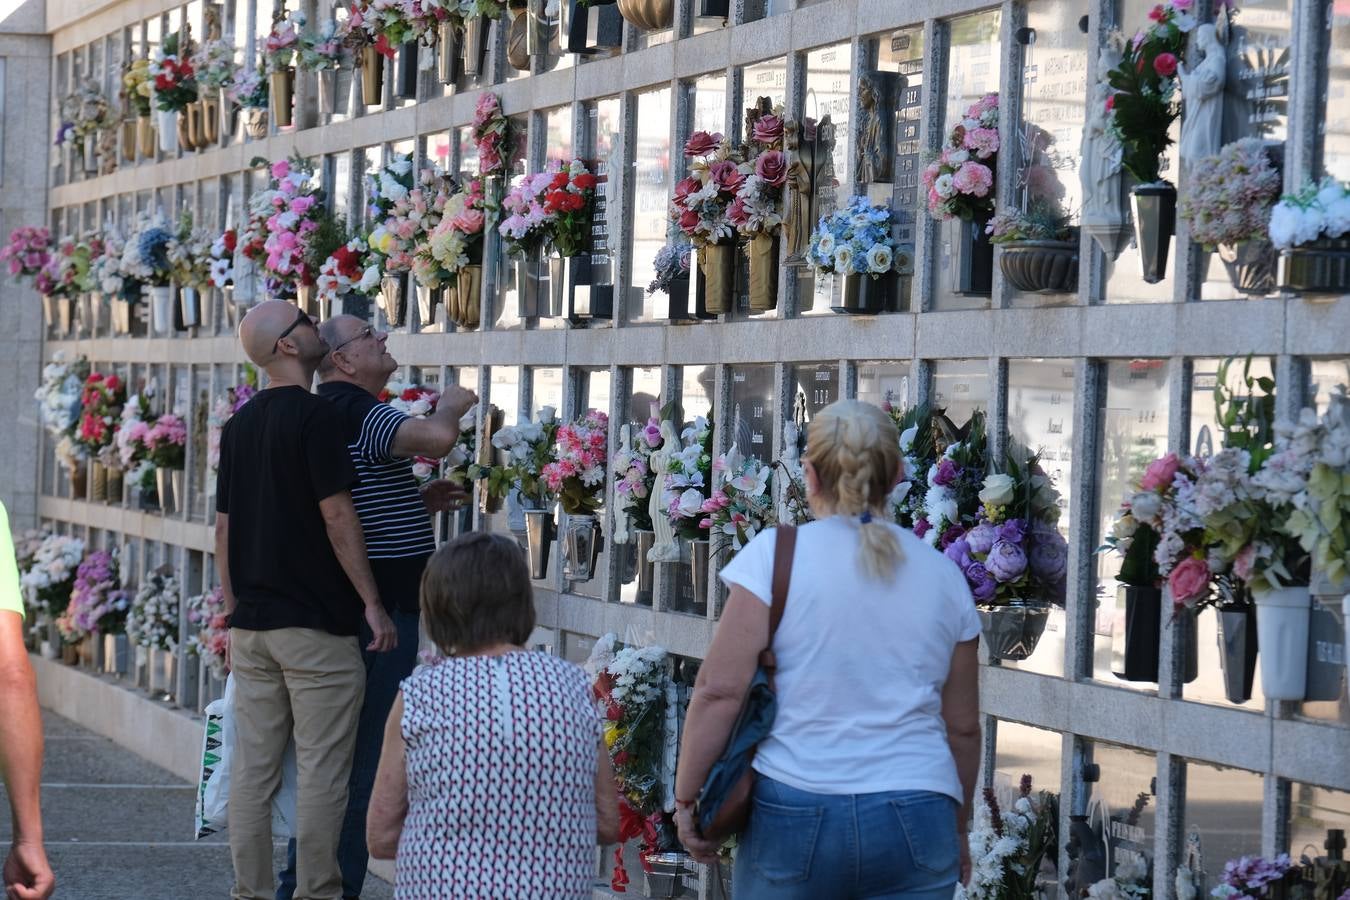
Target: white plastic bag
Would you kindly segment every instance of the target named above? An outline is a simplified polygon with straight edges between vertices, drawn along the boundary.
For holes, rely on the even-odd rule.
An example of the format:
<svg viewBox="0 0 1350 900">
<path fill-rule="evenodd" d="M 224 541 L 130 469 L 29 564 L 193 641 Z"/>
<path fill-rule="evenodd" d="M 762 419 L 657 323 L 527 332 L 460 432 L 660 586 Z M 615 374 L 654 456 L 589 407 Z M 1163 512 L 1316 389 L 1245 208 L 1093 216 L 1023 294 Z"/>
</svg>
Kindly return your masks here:
<svg viewBox="0 0 1350 900">
<path fill-rule="evenodd" d="M 195 837 L 199 840 L 209 835 L 223 832 L 227 829 L 230 769 L 234 739 L 234 683 L 231 675 L 226 682 L 224 697 L 206 706 L 201 776 L 199 782 L 195 819 Z M 280 786 L 272 801 L 272 829 L 274 838 L 292 838 L 295 832 L 297 783 L 298 779 L 295 745 L 292 737 L 286 748 L 283 760 Z"/>
</svg>

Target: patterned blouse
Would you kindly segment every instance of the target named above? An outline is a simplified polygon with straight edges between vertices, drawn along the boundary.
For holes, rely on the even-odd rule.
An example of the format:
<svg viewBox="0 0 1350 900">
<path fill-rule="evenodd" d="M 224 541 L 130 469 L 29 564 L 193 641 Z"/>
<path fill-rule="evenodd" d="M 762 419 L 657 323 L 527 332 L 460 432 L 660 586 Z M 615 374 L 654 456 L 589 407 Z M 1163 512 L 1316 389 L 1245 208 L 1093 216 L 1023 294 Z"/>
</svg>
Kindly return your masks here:
<svg viewBox="0 0 1350 900">
<path fill-rule="evenodd" d="M 401 726 L 405 742 L 409 806 L 397 852 L 395 896 L 401 900 L 475 900 L 493 898 L 560 900 L 590 898 L 596 865 L 595 781 L 598 761 L 599 721 L 590 694 L 590 679 L 580 667 L 541 652 L 512 652 L 500 656 L 452 658 L 419 671 L 403 682 L 404 709 Z"/>
</svg>

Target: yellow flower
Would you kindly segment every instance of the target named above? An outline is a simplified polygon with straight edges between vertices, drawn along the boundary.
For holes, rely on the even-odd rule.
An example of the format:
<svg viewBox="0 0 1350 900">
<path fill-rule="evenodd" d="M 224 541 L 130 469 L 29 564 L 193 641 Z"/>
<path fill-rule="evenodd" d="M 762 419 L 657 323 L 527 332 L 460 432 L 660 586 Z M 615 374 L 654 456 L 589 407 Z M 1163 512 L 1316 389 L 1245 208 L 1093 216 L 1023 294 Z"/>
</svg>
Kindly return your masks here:
<svg viewBox="0 0 1350 900">
<path fill-rule="evenodd" d="M 604 725 L 604 738 L 607 749 L 612 749 L 618 738 L 619 734 L 619 730 L 617 724 L 612 722 L 606 722 Z"/>
</svg>

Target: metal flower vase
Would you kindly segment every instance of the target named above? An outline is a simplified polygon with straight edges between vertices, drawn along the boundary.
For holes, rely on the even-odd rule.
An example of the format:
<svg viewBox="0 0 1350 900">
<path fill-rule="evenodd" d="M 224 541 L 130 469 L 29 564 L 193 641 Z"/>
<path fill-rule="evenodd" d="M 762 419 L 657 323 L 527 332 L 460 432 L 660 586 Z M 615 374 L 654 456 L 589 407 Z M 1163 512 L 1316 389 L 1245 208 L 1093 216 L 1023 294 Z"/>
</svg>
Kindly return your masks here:
<svg viewBox="0 0 1350 900">
<path fill-rule="evenodd" d="M 156 488 L 161 512 L 166 515 L 176 514 L 183 511 L 185 473 L 183 469 L 172 469 L 158 466 L 155 471 L 156 477 Z"/>
<path fill-rule="evenodd" d="M 1307 653 L 1312 601 L 1310 589 L 1306 585 L 1254 592 L 1257 626 L 1261 641 L 1260 668 L 1264 695 L 1268 700 L 1301 701 L 1306 696 L 1308 662 Z"/>
<path fill-rule="evenodd" d="M 180 292 L 179 303 L 181 321 L 184 328 L 200 327 L 201 323 L 201 314 L 200 291 L 194 287 L 183 287 Z"/>
<path fill-rule="evenodd" d="M 381 280 L 381 288 L 377 303 L 391 326 L 396 327 L 401 327 L 406 323 L 407 305 L 407 278 L 405 274 L 387 275 Z"/>
<path fill-rule="evenodd" d="M 1158 682 L 1160 678 L 1160 640 L 1164 602 L 1161 588 L 1121 584 L 1117 589 L 1115 622 L 1124 626 L 1112 630 L 1112 672 L 1118 679 L 1136 682 Z M 1198 658 L 1197 635 L 1193 613 L 1178 615 L 1175 626 L 1177 638 L 1175 653 L 1182 654 L 1184 682 L 1191 683 L 1198 675 Z"/>
<path fill-rule="evenodd" d="M 332 68 L 315 71 L 317 102 L 318 112 L 322 115 L 334 115 L 337 111 L 337 70 Z"/>
<path fill-rule="evenodd" d="M 124 634 L 105 634 L 100 637 L 103 643 L 102 664 L 102 671 L 106 674 L 121 676 L 126 675 L 130 669 L 130 649 L 128 637 Z"/>
<path fill-rule="evenodd" d="M 748 262 L 749 292 L 749 307 L 752 313 L 764 312 L 776 308 L 778 302 L 779 248 L 779 239 L 776 235 L 760 234 L 748 241 L 745 250 Z"/>
<path fill-rule="evenodd" d="M 279 71 L 274 71 L 269 74 L 269 101 L 272 120 L 278 128 L 291 126 L 293 122 L 293 100 L 295 81 L 295 71 L 293 67 L 286 67 Z"/>
<path fill-rule="evenodd" d="M 120 149 L 123 158 L 130 162 L 135 161 L 137 154 L 137 140 L 138 120 L 134 117 L 122 119 L 120 126 Z"/>
<path fill-rule="evenodd" d="M 417 40 L 412 40 L 401 45 L 396 53 L 395 66 L 395 77 L 393 91 L 394 99 L 403 100 L 416 100 L 417 94 L 419 45 Z"/>
<path fill-rule="evenodd" d="M 90 459 L 89 464 L 89 502 L 105 502 L 107 497 L 108 473 L 107 467 L 96 459 Z"/>
<path fill-rule="evenodd" d="M 526 525 L 527 555 L 531 579 L 540 580 L 547 578 L 550 558 L 550 549 L 554 536 L 554 518 L 551 510 L 533 509 L 525 509 L 524 514 Z"/>
<path fill-rule="evenodd" d="M 978 612 L 985 641 L 991 659 L 1018 661 L 1027 659 L 1035 650 L 1047 624 L 1051 606 L 1047 603 L 1028 600 L 1015 600 L 1006 604 L 994 605 L 979 605 Z"/>
<path fill-rule="evenodd" d="M 1162 281 L 1166 276 L 1171 240 L 1175 230 L 1177 190 L 1166 181 L 1133 186 L 1131 195 L 1136 241 L 1139 250 L 1142 276 L 1147 283 L 1153 284 Z"/>
<path fill-rule="evenodd" d="M 189 138 L 192 150 L 206 149 L 207 143 L 200 103 L 194 102 L 188 104 L 183 111 L 182 116 L 186 118 Z"/>
<path fill-rule="evenodd" d="M 1218 256 L 1223 263 L 1234 289 L 1243 295 L 1264 296 L 1272 292 L 1275 287 L 1276 254 L 1273 244 L 1267 239 L 1262 237 L 1233 244 L 1219 244 L 1217 248 Z"/>
<path fill-rule="evenodd" d="M 958 294 L 973 296 L 988 296 L 992 295 L 993 246 L 986 231 L 988 220 L 987 216 L 969 220 L 963 219 L 958 222 L 960 232 L 958 282 Z"/>
<path fill-rule="evenodd" d="M 190 129 L 190 117 L 187 107 L 177 113 L 174 121 L 177 137 L 177 144 L 184 152 L 192 152 L 197 148 Z"/>
<path fill-rule="evenodd" d="M 673 27 L 675 0 L 617 0 L 616 6 L 623 18 L 639 29 L 651 31 Z"/>
<path fill-rule="evenodd" d="M 462 39 L 462 58 L 464 74 L 471 78 L 478 78 L 482 71 L 483 58 L 487 39 L 486 33 L 490 23 L 485 17 L 479 16 L 469 19 L 465 22 Z"/>
<path fill-rule="evenodd" d="M 216 102 L 219 119 L 219 127 L 221 135 L 229 136 L 233 134 L 236 108 L 227 88 L 221 88 Z"/>
<path fill-rule="evenodd" d="M 317 315 L 319 311 L 316 299 L 317 290 L 315 285 L 298 283 L 295 288 L 295 301 L 298 309 L 311 315 Z"/>
<path fill-rule="evenodd" d="M 1216 608 L 1219 623 L 1218 640 L 1220 659 L 1226 697 L 1229 702 L 1239 704 L 1247 702 L 1252 695 L 1259 646 L 1255 608 L 1249 604 Z"/>
<path fill-rule="evenodd" d="M 571 582 L 586 582 L 594 578 L 597 561 L 603 541 L 600 525 L 597 516 L 592 514 L 566 514 L 561 544 L 563 559 L 563 577 Z"/>
<path fill-rule="evenodd" d="M 153 285 L 146 288 L 151 305 L 153 331 L 160 335 L 166 335 L 172 331 L 173 323 L 174 287 L 170 285 Z"/>
<path fill-rule="evenodd" d="M 173 111 L 167 111 L 159 110 L 157 114 L 157 122 L 158 142 L 160 151 L 168 155 L 176 154 L 178 147 L 177 113 Z M 146 156 L 153 156 L 153 151 Z"/>
<path fill-rule="evenodd" d="M 138 154 L 141 159 L 152 159 L 155 155 L 156 149 L 155 122 L 149 114 L 136 118 L 136 141 Z"/>
<path fill-rule="evenodd" d="M 380 106 L 383 101 L 384 57 L 373 45 L 367 45 L 360 50 L 358 65 L 361 71 L 362 96 L 364 104 L 368 107 Z"/>
<path fill-rule="evenodd" d="M 222 123 L 223 115 L 221 110 L 219 97 L 208 97 L 204 95 L 198 101 L 200 111 L 202 134 L 204 142 L 209 145 L 218 143 L 222 132 Z M 228 132 L 228 127 L 223 130 Z"/>
<path fill-rule="evenodd" d="M 85 135 L 80 146 L 80 153 L 83 173 L 87 176 L 97 175 L 99 170 L 99 159 L 97 145 L 99 136 L 95 133 Z"/>
<path fill-rule="evenodd" d="M 444 85 L 449 85 L 455 83 L 459 50 L 458 29 L 452 21 L 446 20 L 439 23 L 437 27 L 437 73 L 439 82 Z"/>
<path fill-rule="evenodd" d="M 1350 293 L 1350 236 L 1331 238 L 1323 236 L 1309 243 L 1284 251 L 1279 260 L 1279 283 L 1281 288 L 1295 293 L 1317 295 L 1338 295 Z"/>
<path fill-rule="evenodd" d="M 684 888 L 684 877 L 688 870 L 689 858 L 686 854 L 677 852 L 656 852 L 643 854 L 643 863 L 644 895 L 650 898 L 677 898 L 682 896 Z"/>
<path fill-rule="evenodd" d="M 243 108 L 243 119 L 245 132 L 248 137 L 257 140 L 265 139 L 268 135 L 268 109 L 261 107 Z"/>
<path fill-rule="evenodd" d="M 896 273 L 890 272 L 876 279 L 870 275 L 850 274 L 844 280 L 840 306 L 831 307 L 836 312 L 852 314 L 876 314 L 894 309 L 898 277 Z"/>
<path fill-rule="evenodd" d="M 436 310 L 442 299 L 442 288 L 425 285 L 418 280 L 414 278 L 419 317 L 419 326 L 426 327 L 434 322 Z"/>
<path fill-rule="evenodd" d="M 691 584 L 693 595 L 693 603 L 700 604 L 706 602 L 709 584 L 710 542 L 707 538 L 690 541 L 690 562 Z"/>
<path fill-rule="evenodd" d="M 481 300 L 482 266 L 477 263 L 462 267 L 458 274 L 455 289 L 458 301 L 458 309 L 453 321 L 457 327 L 467 330 L 475 329 L 479 326 L 481 317 Z"/>
<path fill-rule="evenodd" d="M 649 530 L 636 530 L 632 546 L 635 546 L 636 566 L 636 586 L 635 602 L 639 605 L 652 606 L 654 594 L 655 564 L 650 561 L 649 554 L 654 544 L 655 536 L 654 532 Z"/>
<path fill-rule="evenodd" d="M 701 246 L 698 251 L 698 271 L 696 288 L 704 299 L 704 306 L 708 314 L 719 315 L 729 312 L 734 294 L 734 288 L 736 264 L 734 243 Z"/>
<path fill-rule="evenodd" d="M 122 504 L 124 491 L 124 474 L 121 469 L 109 468 L 107 472 L 107 482 L 105 494 L 105 502 L 112 504 Z"/>
</svg>

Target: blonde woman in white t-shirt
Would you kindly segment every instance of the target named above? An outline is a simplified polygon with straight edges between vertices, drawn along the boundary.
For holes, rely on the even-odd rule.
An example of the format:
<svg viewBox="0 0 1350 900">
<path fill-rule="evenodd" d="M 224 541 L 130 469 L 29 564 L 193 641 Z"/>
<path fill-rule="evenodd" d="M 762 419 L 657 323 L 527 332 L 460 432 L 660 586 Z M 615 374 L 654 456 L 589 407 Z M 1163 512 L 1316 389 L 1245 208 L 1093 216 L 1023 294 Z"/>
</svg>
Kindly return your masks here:
<svg viewBox="0 0 1350 900">
<path fill-rule="evenodd" d="M 737 850 L 733 890 L 736 900 L 863 898 L 949 900 L 956 882 L 970 877 L 966 824 L 980 758 L 977 655 L 979 622 L 966 580 L 957 565 L 908 531 L 890 523 L 886 500 L 900 477 L 902 464 L 895 425 L 881 409 L 859 401 L 840 401 L 821 411 L 811 424 L 804 466 L 809 503 L 817 520 L 799 528 L 783 618 L 773 641 L 778 716 L 755 756 L 756 783 L 749 822 Z M 731 592 L 689 705 L 676 785 L 677 819 L 681 840 L 696 858 L 709 863 L 718 848 L 700 837 L 692 820 L 692 802 L 729 736 L 768 636 L 776 535 L 771 530 L 755 538 L 720 573 Z"/>
</svg>

